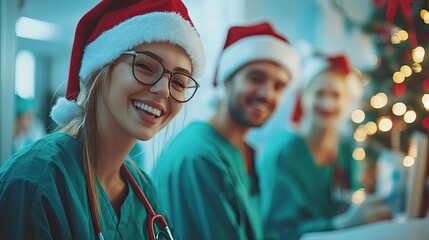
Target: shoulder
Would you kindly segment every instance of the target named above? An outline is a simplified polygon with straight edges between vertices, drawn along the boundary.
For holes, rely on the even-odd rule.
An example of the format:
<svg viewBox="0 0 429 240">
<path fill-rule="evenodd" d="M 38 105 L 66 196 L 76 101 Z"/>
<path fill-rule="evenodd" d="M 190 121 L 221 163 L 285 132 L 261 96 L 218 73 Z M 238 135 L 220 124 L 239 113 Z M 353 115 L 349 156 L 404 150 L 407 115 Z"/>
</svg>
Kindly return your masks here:
<svg viewBox="0 0 429 240">
<path fill-rule="evenodd" d="M 274 153 L 278 154 L 283 153 L 292 153 L 304 147 L 306 143 L 302 136 L 300 136 L 298 132 L 287 130 L 281 130 L 272 136 L 266 145 L 264 152 L 273 154 Z"/>
<path fill-rule="evenodd" d="M 198 167 L 219 166 L 223 159 L 234 153 L 236 151 L 232 145 L 225 139 L 210 125 L 204 122 L 194 122 L 189 125 L 172 140 L 161 154 L 154 168 L 183 168 L 185 165 L 192 168 Z"/>
<path fill-rule="evenodd" d="M 75 159 L 81 159 L 80 141 L 64 133 L 54 133 L 36 141 L 20 150 L 9 159 L 6 162 L 0 169 L 0 181 L 3 182 L 21 181 L 30 182 L 36 185 L 43 181 L 53 180 L 64 172 L 73 165 L 81 163 Z"/>
<path fill-rule="evenodd" d="M 184 129 L 175 136 L 169 145 L 169 148 L 180 146 L 190 146 L 194 151 L 196 146 L 201 147 L 208 145 L 209 142 L 217 141 L 219 133 L 209 124 L 206 122 L 199 121 L 195 121 L 186 126 Z"/>
</svg>

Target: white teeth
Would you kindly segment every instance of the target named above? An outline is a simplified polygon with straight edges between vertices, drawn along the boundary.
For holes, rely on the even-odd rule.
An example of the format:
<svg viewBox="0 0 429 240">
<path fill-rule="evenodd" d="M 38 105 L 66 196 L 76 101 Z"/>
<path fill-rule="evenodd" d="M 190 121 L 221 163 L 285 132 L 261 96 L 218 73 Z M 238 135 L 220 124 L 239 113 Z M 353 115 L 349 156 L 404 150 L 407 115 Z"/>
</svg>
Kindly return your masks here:
<svg viewBox="0 0 429 240">
<path fill-rule="evenodd" d="M 161 115 L 161 110 L 155 108 L 143 103 L 138 102 L 134 102 L 134 106 L 148 112 L 153 114 L 158 117 Z"/>
</svg>

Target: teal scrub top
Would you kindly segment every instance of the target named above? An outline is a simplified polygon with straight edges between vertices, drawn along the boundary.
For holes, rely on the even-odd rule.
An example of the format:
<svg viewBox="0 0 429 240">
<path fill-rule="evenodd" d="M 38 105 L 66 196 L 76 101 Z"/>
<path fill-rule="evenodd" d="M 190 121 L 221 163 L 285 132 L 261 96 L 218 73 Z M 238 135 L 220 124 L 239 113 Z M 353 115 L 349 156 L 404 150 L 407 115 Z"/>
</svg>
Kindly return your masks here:
<svg viewBox="0 0 429 240">
<path fill-rule="evenodd" d="M 161 206 L 168 213 L 178 239 L 203 239 L 207 240 L 214 239 L 218 240 L 262 239 L 262 225 L 258 208 L 258 197 L 253 187 L 257 186 L 251 176 L 247 174 L 242 156 L 239 150 L 235 147 L 207 122 L 193 122 L 175 137 L 163 152 L 154 167 L 152 174 L 153 180 L 158 192 Z"/>
<path fill-rule="evenodd" d="M 59 132 L 47 136 L 29 145 L 11 157 L 0 169 L 0 239 L 96 239 L 90 213 L 85 177 L 83 171 L 82 152 L 81 143 L 78 139 L 64 133 Z M 146 225 L 147 213 L 145 208 L 129 184 L 129 190 L 121 208 L 120 220 L 118 219 L 110 202 L 100 183 L 97 181 L 99 192 L 99 198 L 101 214 L 98 218 L 105 239 L 149 239 Z M 127 166 L 154 209 L 158 214 L 158 207 L 153 186 L 149 179 L 146 175 L 141 176 L 135 168 L 126 160 Z"/>
<path fill-rule="evenodd" d="M 342 173 L 337 183 L 341 183 L 342 187 L 354 187 L 354 161 L 352 157 L 352 146 L 349 142 L 341 140 L 339 144 L 337 165 L 317 166 L 304 138 L 296 133 L 287 131 L 281 131 L 272 137 L 262 155 L 262 159 L 258 164 L 258 171 L 260 178 L 261 202 L 261 210 L 264 226 L 264 230 L 276 239 L 287 240 L 299 239 L 302 233 L 306 232 L 327 230 L 331 229 L 331 218 L 345 210 L 345 205 L 334 201 L 331 189 L 333 185 L 333 171 Z"/>
</svg>

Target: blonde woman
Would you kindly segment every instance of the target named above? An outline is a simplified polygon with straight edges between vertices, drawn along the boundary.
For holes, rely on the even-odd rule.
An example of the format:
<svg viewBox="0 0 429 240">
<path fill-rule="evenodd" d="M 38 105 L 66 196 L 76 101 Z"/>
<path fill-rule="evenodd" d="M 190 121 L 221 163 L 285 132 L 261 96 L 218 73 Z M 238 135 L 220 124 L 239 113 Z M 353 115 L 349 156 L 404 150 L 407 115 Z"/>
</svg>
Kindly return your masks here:
<svg viewBox="0 0 429 240">
<path fill-rule="evenodd" d="M 204 54 L 200 39 L 182 2 L 178 0 L 147 1 L 131 0 L 103 0 L 82 17 L 77 27 L 72 53 L 66 97 L 60 98 L 52 112 L 52 118 L 63 128 L 58 132 L 47 136 L 12 156 L 0 170 L 0 239 L 104 239 L 159 239 L 162 235 L 166 239 L 173 239 L 165 219 L 160 215 L 154 189 L 148 178 L 127 159 L 127 154 L 138 140 L 149 140 L 175 117 L 185 103 L 193 97 L 199 86 L 194 78 L 203 72 Z"/>
</svg>

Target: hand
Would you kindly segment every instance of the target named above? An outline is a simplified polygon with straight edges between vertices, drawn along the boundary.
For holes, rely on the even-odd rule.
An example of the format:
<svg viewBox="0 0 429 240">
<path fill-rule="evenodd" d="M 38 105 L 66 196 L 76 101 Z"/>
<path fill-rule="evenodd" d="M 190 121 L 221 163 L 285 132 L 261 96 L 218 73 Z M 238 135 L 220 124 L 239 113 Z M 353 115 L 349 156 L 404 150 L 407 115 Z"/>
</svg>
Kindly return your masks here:
<svg viewBox="0 0 429 240">
<path fill-rule="evenodd" d="M 335 229 L 340 229 L 377 221 L 390 219 L 391 217 L 390 209 L 382 203 L 382 199 L 378 198 L 368 198 L 360 204 L 351 204 L 345 213 L 335 216 L 332 221 L 332 224 Z"/>
</svg>

